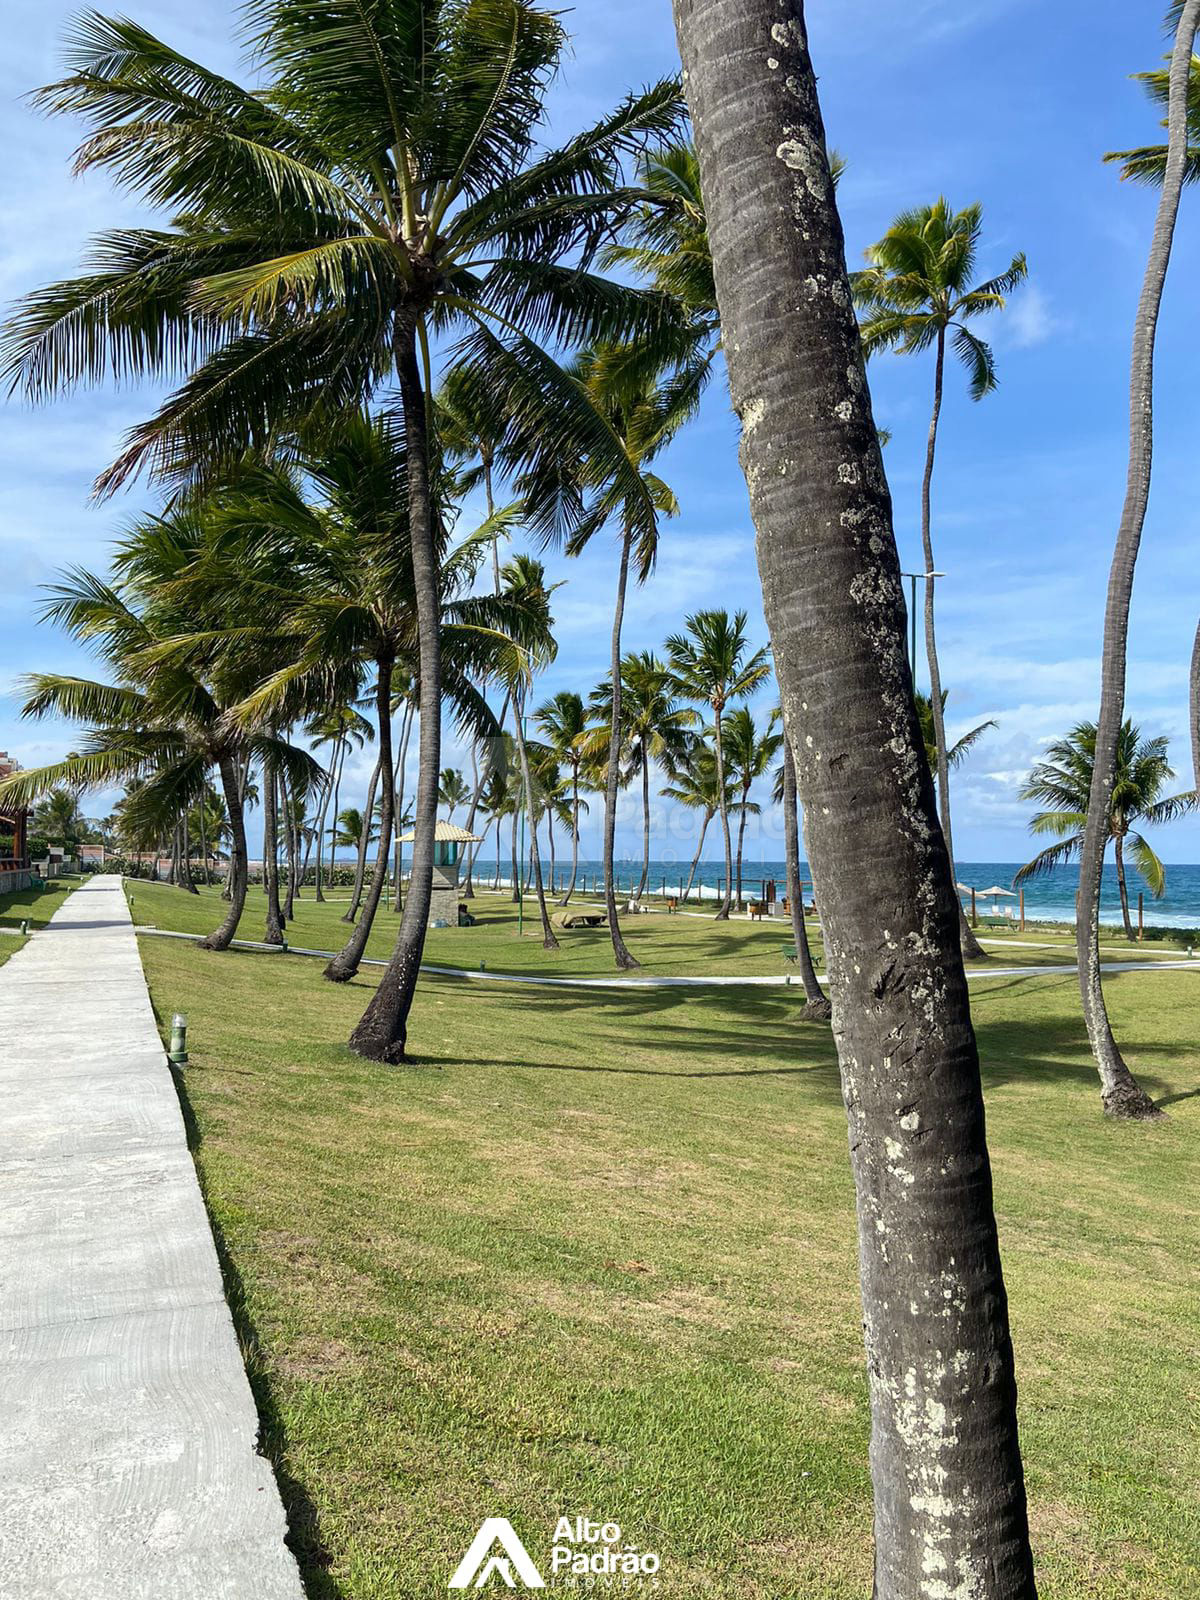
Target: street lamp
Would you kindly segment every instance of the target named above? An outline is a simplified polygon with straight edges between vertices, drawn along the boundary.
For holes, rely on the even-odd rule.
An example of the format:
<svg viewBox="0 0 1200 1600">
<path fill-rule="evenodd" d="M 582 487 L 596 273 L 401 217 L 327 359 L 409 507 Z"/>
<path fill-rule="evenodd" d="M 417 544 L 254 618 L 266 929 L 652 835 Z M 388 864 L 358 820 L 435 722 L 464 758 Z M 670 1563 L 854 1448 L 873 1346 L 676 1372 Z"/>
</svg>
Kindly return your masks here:
<svg viewBox="0 0 1200 1600">
<path fill-rule="evenodd" d="M 917 615 L 916 604 L 916 587 L 918 579 L 935 580 L 947 576 L 943 571 L 932 571 L 917 573 L 902 571 L 900 576 L 910 578 L 911 597 L 910 612 L 911 639 L 910 654 L 910 668 L 915 692 L 917 675 L 916 660 L 916 619 Z"/>
</svg>

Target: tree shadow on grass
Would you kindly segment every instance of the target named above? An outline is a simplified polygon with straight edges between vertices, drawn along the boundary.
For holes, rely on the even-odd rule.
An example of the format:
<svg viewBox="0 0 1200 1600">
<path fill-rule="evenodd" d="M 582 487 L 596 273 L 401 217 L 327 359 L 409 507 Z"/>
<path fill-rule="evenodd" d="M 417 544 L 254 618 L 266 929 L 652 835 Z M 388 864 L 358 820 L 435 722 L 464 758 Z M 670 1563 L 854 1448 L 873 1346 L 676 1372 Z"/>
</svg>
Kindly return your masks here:
<svg viewBox="0 0 1200 1600">
<path fill-rule="evenodd" d="M 534 1070 L 693 1078 L 805 1076 L 815 1083 L 824 1078 L 831 1099 L 841 1098 L 836 1054 L 829 1026 L 803 1020 L 804 992 L 798 983 L 789 988 L 577 990 L 505 990 L 506 1004 L 537 1017 L 537 1026 L 525 1033 L 524 1061 L 418 1054 L 430 1065 L 525 1066 Z M 1071 1008 L 1062 1017 L 1040 1013 L 1027 1019 L 994 1016 L 991 1001 L 1035 983 L 1042 987 L 1055 981 L 1012 977 L 971 995 L 985 1093 L 1010 1085 L 1093 1089 L 1097 1082 L 1082 1017 Z M 1121 1041 L 1146 1091 L 1170 1104 L 1174 1083 L 1154 1072 L 1154 1061 L 1170 1064 L 1194 1058 L 1195 1051 L 1182 1044 L 1130 1036 Z M 565 1043 L 587 1038 L 577 1061 L 552 1044 L 556 1035 Z M 646 1065 L 627 1060 L 631 1040 L 645 1045 Z M 552 1038 L 545 1059 L 535 1059 L 538 1039 Z M 486 1004 L 485 992 L 471 983 L 472 1002 Z M 438 981 L 462 991 L 469 981 L 444 978 Z M 603 1058 L 608 1042 L 613 1046 L 614 1060 Z M 1073 977 L 1060 980 L 1074 988 Z"/>
<path fill-rule="evenodd" d="M 286 1513 L 288 1528 L 286 1541 L 297 1562 L 308 1600 L 349 1600 L 330 1570 L 333 1558 L 322 1536 L 318 1511 L 305 1486 L 288 1471 L 286 1464 L 286 1429 L 267 1375 L 267 1366 L 258 1334 L 247 1305 L 244 1283 L 210 1204 L 203 1175 L 198 1166 L 196 1172 L 217 1252 L 226 1299 L 230 1309 L 260 1421 L 260 1450 L 272 1465 Z M 194 1159 L 204 1140 L 188 1096 L 184 1073 L 172 1070 L 185 1127 L 188 1147 Z"/>
</svg>

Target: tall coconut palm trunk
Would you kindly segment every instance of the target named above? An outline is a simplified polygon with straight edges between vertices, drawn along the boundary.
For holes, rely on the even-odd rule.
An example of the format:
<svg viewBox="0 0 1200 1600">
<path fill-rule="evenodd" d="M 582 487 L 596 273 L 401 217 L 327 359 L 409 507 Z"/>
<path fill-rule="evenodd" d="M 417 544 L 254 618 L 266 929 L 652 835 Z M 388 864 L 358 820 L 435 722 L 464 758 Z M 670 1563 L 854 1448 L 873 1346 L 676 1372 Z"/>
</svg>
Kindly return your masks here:
<svg viewBox="0 0 1200 1600">
<path fill-rule="evenodd" d="M 406 705 L 402 723 L 401 741 L 394 767 L 395 823 L 393 844 L 395 897 L 393 909 L 398 915 L 402 910 L 401 886 L 403 849 L 400 843 L 401 820 L 405 814 L 404 810 L 406 783 L 407 757 L 414 714 L 412 703 Z"/>
<path fill-rule="evenodd" d="M 383 763 L 381 755 L 373 770 L 368 789 L 364 822 L 358 846 L 354 881 L 350 906 L 341 919 L 345 923 L 352 924 L 356 921 L 361 903 L 365 878 L 365 868 L 369 845 L 369 839 Z M 388 851 L 386 847 L 382 853 L 386 873 Z M 390 768 L 390 723 L 389 719 L 388 743 Z M 390 707 L 387 714 L 390 720 Z"/>
<path fill-rule="evenodd" d="M 949 762 L 935 625 L 935 579 L 929 575 L 935 570 L 931 530 L 931 499 L 937 440 L 944 388 L 945 352 L 945 328 L 939 330 L 936 350 L 934 399 L 928 436 L 921 505 L 923 559 L 925 564 L 924 631 L 935 737 L 937 782 L 940 818 L 953 876 L 955 872 L 950 806 Z M 970 926 L 956 890 L 955 898 L 958 909 L 959 936 L 964 956 L 971 959 L 986 959 L 986 954 Z M 916 666 L 913 662 L 913 674 L 915 682 Z"/>
<path fill-rule="evenodd" d="M 641 761 L 643 825 L 643 853 L 642 870 L 636 897 L 639 901 L 645 893 L 648 879 L 651 841 L 651 818 L 649 780 L 649 754 L 643 744 Z"/>
<path fill-rule="evenodd" d="M 392 672 L 393 663 L 386 659 L 379 662 L 376 693 L 379 747 L 375 778 L 381 780 L 380 813 L 380 830 L 375 864 L 361 916 L 343 948 L 326 966 L 323 975 L 332 982 L 346 982 L 356 975 L 360 966 L 388 876 L 390 848 L 395 812 L 395 793 L 390 712 Z M 369 819 L 374 803 L 374 778 L 367 813 Z M 363 822 L 363 842 L 369 837 L 369 822 Z"/>
<path fill-rule="evenodd" d="M 1081 853 L 1076 935 L 1081 998 L 1091 1046 L 1101 1080 L 1102 1104 L 1109 1115 L 1144 1119 L 1162 1115 L 1129 1070 L 1114 1039 L 1103 994 L 1099 944 L 1100 895 L 1119 737 L 1124 718 L 1127 636 L 1134 572 L 1147 508 L 1152 471 L 1154 358 L 1157 325 L 1188 156 L 1188 93 L 1192 51 L 1200 19 L 1200 0 L 1186 0 L 1180 15 L 1170 69 L 1167 164 L 1145 275 L 1134 324 L 1131 370 L 1129 449 L 1126 491 L 1108 585 L 1103 638 L 1100 711 L 1098 716 L 1091 793 Z"/>
<path fill-rule="evenodd" d="M 572 819 L 571 823 L 572 843 L 571 870 L 570 879 L 566 889 L 558 903 L 564 906 L 568 904 L 575 890 L 578 875 L 580 802 L 579 791 L 579 771 L 577 762 L 572 764 Z"/>
<path fill-rule="evenodd" d="M 1036 1594 L 1017 1429 L 1014 1366 L 994 1214 L 979 1065 L 958 934 L 954 887 L 915 708 L 905 648 L 903 596 L 887 486 L 869 400 L 801 0 L 673 0 L 702 176 L 733 406 L 739 415 L 764 598 L 824 933 L 857 1204 L 861 1291 L 872 1419 L 870 1457 L 875 1496 L 875 1600 L 903 1600 L 956 1591 L 975 1600 L 1032 1600 Z"/>
<path fill-rule="evenodd" d="M 419 765 L 410 881 L 394 954 L 349 1044 L 353 1050 L 372 1059 L 394 1062 L 404 1061 L 408 1019 L 417 984 L 430 909 L 440 758 L 441 666 L 438 573 L 428 447 L 426 405 L 419 371 L 414 328 L 407 326 L 400 335 L 397 364 L 407 449 L 410 536 L 417 618 L 419 665 Z"/>
<path fill-rule="evenodd" d="M 1200 794 L 1200 625 L 1197 626 L 1190 666 L 1190 725 L 1194 781 L 1195 790 Z"/>
<path fill-rule="evenodd" d="M 236 934 L 245 905 L 248 883 L 248 855 L 245 829 L 243 792 L 236 763 L 232 755 L 220 756 L 218 766 L 229 820 L 230 838 L 230 859 L 228 881 L 229 909 L 219 928 L 202 941 L 202 947 L 212 950 L 227 950 Z"/>
<path fill-rule="evenodd" d="M 1124 862 L 1123 835 L 1117 834 L 1114 839 L 1114 851 L 1117 882 L 1125 935 L 1129 941 L 1135 942 L 1135 934 L 1130 915 L 1128 889 Z"/>
<path fill-rule="evenodd" d="M 543 935 L 543 947 L 548 950 L 558 950 L 560 946 L 549 920 L 539 849 L 537 819 L 534 803 L 534 793 L 527 744 L 524 731 L 521 698 L 514 693 L 513 702 L 515 737 L 520 767 L 525 806 L 530 828 L 530 867 L 535 889 Z"/>
<path fill-rule="evenodd" d="M 736 907 L 740 911 L 744 909 L 743 876 L 744 839 L 747 817 L 749 791 L 745 789 L 742 794 L 739 809 L 739 819 L 735 866 L 736 896 Z"/>
<path fill-rule="evenodd" d="M 198 890 L 195 885 L 191 870 L 190 860 L 191 850 L 189 821 L 185 810 L 180 825 L 180 845 L 181 885 L 187 892 L 198 895 Z"/>
<path fill-rule="evenodd" d="M 209 869 L 209 846 L 206 813 L 207 786 L 201 801 L 198 814 L 201 858 L 205 887 L 209 886 L 211 882 L 211 875 Z"/>
<path fill-rule="evenodd" d="M 806 999 L 805 1016 L 813 1020 L 829 1020 L 832 1008 L 817 979 L 808 938 L 800 873 L 800 857 L 795 766 L 789 745 L 785 738 L 783 748 L 783 796 L 787 891 L 796 952 Z"/>
<path fill-rule="evenodd" d="M 686 885 L 683 891 L 682 899 L 685 904 L 689 897 L 692 889 L 708 827 L 715 813 L 711 810 L 707 810 L 704 815 L 696 850 L 692 860 Z"/>
<path fill-rule="evenodd" d="M 641 966 L 626 947 L 619 923 L 614 876 L 615 831 L 619 776 L 621 733 L 621 638 L 633 534 L 628 528 L 622 538 L 611 648 L 611 664 L 612 684 L 610 714 L 610 735 L 606 779 L 603 845 L 603 870 L 606 911 L 616 966 L 625 971 Z"/>
<path fill-rule="evenodd" d="M 278 839 L 276 774 L 273 763 L 268 759 L 263 763 L 263 865 L 264 887 L 267 903 L 266 921 L 263 943 L 278 945 L 284 943 L 284 925 L 279 893 Z"/>
<path fill-rule="evenodd" d="M 296 827 L 296 794 L 294 788 L 281 773 L 280 786 L 284 804 L 288 880 L 283 912 L 285 923 L 293 920 L 297 885 L 299 851 Z"/>
<path fill-rule="evenodd" d="M 719 810 L 724 849 L 725 874 L 722 900 L 714 920 L 729 920 L 733 888 L 733 862 L 726 787 L 722 722 L 722 708 L 715 707 L 714 745 L 716 766 Z"/>
</svg>

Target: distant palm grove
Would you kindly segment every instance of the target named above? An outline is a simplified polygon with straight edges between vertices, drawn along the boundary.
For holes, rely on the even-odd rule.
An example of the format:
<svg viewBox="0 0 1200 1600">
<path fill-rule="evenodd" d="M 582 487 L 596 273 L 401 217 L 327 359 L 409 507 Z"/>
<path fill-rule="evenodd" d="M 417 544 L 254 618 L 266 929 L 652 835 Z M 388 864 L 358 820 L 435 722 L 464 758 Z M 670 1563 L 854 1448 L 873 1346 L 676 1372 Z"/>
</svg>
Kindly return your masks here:
<svg viewBox="0 0 1200 1600">
<path fill-rule="evenodd" d="M 695 852 L 679 898 L 688 901 L 706 840 L 723 858 L 717 922 L 747 912 L 746 831 L 763 805 L 783 806 L 791 923 L 807 1001 L 796 1028 L 833 1026 L 851 1131 L 871 1397 L 877 1600 L 1032 1600 L 1034 1592 L 1009 1333 L 964 958 L 985 961 L 954 884 L 950 779 L 990 723 L 949 736 L 936 630 L 936 454 L 945 383 L 961 380 L 981 403 L 998 384 L 997 358 L 982 337 L 1027 275 L 1025 256 L 1007 249 L 993 272 L 983 206 L 929 194 L 848 265 L 835 196 L 843 159 L 828 153 L 800 0 L 673 0 L 685 75 L 635 89 L 590 125 L 547 145 L 546 96 L 568 46 L 569 14 L 526 0 L 251 0 L 252 89 L 209 69 L 126 17 L 82 13 L 67 39 L 64 75 L 33 98 L 82 130 L 75 168 L 100 169 L 158 220 L 97 235 L 80 275 L 33 292 L 10 311 L 2 350 L 7 383 L 33 402 L 130 379 L 160 382 L 166 397 L 95 470 L 98 496 L 148 483 L 156 503 L 124 525 L 106 571 L 65 570 L 45 595 L 44 618 L 96 658 L 94 677 L 32 671 L 22 685 L 23 714 L 76 723 L 70 755 L 8 779 L 0 798 L 34 806 L 40 836 L 81 837 L 81 796 L 118 793 L 107 834 L 129 866 L 164 859 L 182 895 L 219 872 L 224 896 L 204 946 L 227 952 L 249 907 L 267 944 L 283 946 L 298 896 L 344 898 L 345 943 L 323 969 L 334 984 L 358 975 L 372 928 L 393 916 L 394 950 L 347 1043 L 362 1058 L 399 1067 L 413 1057 L 410 1023 L 434 892 L 438 820 L 464 831 L 463 900 L 504 885 L 554 952 L 578 883 L 584 821 L 602 837 L 602 921 L 615 972 L 637 969 L 629 923 L 650 891 L 656 809 L 663 799 L 695 819 Z M 1079 859 L 1078 972 L 1105 1112 L 1138 1122 L 1162 1115 L 1121 1057 L 1099 981 L 1099 881 L 1112 844 L 1130 933 L 1126 862 L 1161 894 L 1163 865 L 1135 825 L 1161 823 L 1194 807 L 1191 779 L 1173 793 L 1166 741 L 1125 718 L 1125 626 L 1150 477 L 1150 361 L 1181 186 L 1195 175 L 1200 76 L 1191 57 L 1200 0 L 1172 8 L 1173 63 L 1148 84 L 1168 117 L 1167 142 L 1114 157 L 1162 196 L 1136 328 L 1129 498 L 1116 533 L 1097 716 L 1052 745 L 1026 782 L 1039 846 L 1024 875 Z M 733 404 L 757 540 L 765 624 L 714 597 L 673 621 L 653 649 L 625 639 L 626 606 L 688 517 L 688 491 L 661 459 L 710 391 Z M 905 354 L 929 433 L 920 475 L 922 649 L 915 656 L 867 367 L 883 351 Z M 572 557 L 602 544 L 607 567 L 604 680 L 547 689 L 565 678 L 546 550 Z M 640 832 L 640 877 L 618 896 L 614 860 L 622 795 Z M 807 947 L 800 860 L 811 863 L 830 1001 L 825 1000 Z"/>
</svg>

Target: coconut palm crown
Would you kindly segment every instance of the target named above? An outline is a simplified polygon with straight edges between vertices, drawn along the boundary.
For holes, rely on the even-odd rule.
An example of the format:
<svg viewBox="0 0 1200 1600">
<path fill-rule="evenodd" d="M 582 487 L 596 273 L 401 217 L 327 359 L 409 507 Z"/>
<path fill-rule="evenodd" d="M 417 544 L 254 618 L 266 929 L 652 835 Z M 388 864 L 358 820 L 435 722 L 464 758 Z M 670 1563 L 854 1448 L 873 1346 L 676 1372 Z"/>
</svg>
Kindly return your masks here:
<svg viewBox="0 0 1200 1600">
<path fill-rule="evenodd" d="M 1154 898 L 1161 898 L 1166 889 L 1166 868 L 1151 845 L 1132 824 L 1161 825 L 1195 809 L 1198 800 L 1194 790 L 1164 797 L 1163 790 L 1175 775 L 1168 758 L 1168 739 L 1164 736 L 1142 739 L 1140 729 L 1127 718 L 1121 729 L 1107 831 L 1113 843 L 1125 931 L 1132 938 L 1124 860 L 1126 850 Z M 1031 833 L 1054 836 L 1059 841 L 1042 851 L 1016 873 L 1015 882 L 1025 882 L 1077 857 L 1081 847 L 1090 798 L 1096 743 L 1096 725 L 1085 721 L 1047 748 L 1045 760 L 1034 766 L 1019 796 L 1045 806 L 1030 820 Z"/>
</svg>

